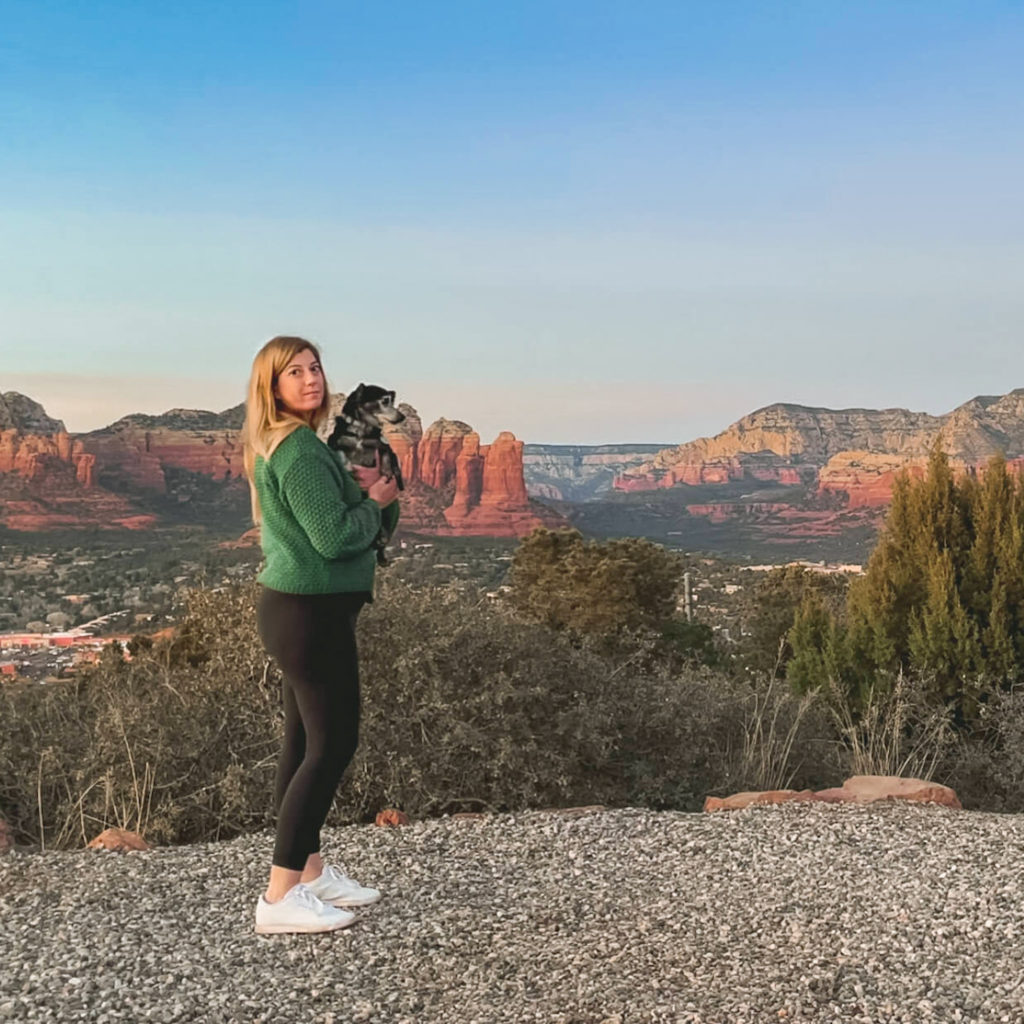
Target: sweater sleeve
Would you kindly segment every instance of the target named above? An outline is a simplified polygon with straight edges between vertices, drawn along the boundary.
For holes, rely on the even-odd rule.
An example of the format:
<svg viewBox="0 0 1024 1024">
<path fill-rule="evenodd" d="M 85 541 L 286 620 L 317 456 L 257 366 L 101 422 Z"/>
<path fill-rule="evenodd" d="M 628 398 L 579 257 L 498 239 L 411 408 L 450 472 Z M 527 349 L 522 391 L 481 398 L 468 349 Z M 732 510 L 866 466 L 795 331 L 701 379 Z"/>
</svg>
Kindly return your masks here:
<svg viewBox="0 0 1024 1024">
<path fill-rule="evenodd" d="M 315 549 L 323 557 L 330 560 L 343 559 L 367 550 L 372 544 L 381 527 L 381 509 L 374 500 L 367 498 L 355 505 L 346 506 L 340 489 L 328 466 L 315 457 L 297 459 L 287 470 L 281 484 L 283 498 Z"/>
<path fill-rule="evenodd" d="M 382 523 L 389 535 L 393 534 L 398 522 L 400 513 L 399 501 L 395 499 L 381 510 L 381 515 Z"/>
</svg>

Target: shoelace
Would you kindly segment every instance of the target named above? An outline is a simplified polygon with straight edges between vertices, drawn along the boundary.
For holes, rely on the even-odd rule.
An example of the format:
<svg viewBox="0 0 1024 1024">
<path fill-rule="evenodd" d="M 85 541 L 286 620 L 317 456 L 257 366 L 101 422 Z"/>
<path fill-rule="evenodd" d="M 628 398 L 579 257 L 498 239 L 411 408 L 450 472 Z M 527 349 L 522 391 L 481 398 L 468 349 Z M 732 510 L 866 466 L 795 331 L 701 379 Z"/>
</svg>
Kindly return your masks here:
<svg viewBox="0 0 1024 1024">
<path fill-rule="evenodd" d="M 304 883 L 297 883 L 291 891 L 291 897 L 294 902 L 307 907 L 315 911 L 319 911 L 323 906 L 322 902 Z"/>
<path fill-rule="evenodd" d="M 323 873 L 332 881 L 349 887 L 353 887 L 357 885 L 354 881 L 350 879 L 339 870 L 332 865 L 326 866 Z"/>
</svg>

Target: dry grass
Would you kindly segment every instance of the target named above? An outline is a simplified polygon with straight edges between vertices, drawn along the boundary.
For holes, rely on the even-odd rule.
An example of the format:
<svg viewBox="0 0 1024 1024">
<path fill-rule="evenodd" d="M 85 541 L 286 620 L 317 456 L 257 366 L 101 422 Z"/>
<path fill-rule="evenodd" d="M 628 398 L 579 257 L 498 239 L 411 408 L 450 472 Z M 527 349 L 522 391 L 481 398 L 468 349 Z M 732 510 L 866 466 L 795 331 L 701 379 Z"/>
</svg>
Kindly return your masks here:
<svg viewBox="0 0 1024 1024">
<path fill-rule="evenodd" d="M 829 682 L 829 706 L 836 728 L 846 747 L 850 763 L 851 774 L 867 774 L 901 776 L 931 780 L 955 741 L 950 711 L 927 702 L 922 684 L 900 672 L 889 685 L 873 685 L 860 709 L 855 712 L 834 681 Z"/>
</svg>

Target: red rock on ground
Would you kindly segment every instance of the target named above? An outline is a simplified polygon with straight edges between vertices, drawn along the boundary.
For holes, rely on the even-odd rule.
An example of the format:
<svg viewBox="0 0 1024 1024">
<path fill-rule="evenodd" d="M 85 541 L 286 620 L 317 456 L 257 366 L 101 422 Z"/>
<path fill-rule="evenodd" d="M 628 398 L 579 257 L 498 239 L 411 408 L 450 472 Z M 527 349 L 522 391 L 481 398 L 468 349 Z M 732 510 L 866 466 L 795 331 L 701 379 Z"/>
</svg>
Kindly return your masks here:
<svg viewBox="0 0 1024 1024">
<path fill-rule="evenodd" d="M 138 833 L 116 828 L 108 828 L 88 843 L 88 848 L 95 849 L 101 849 L 120 852 L 143 851 L 150 848 Z"/>
<path fill-rule="evenodd" d="M 894 776 L 865 775 L 852 777 L 846 780 L 841 788 L 826 789 L 815 793 L 814 799 L 823 802 L 847 802 L 864 804 L 889 799 L 934 803 L 956 809 L 963 809 L 954 790 L 949 787 L 919 779 Z"/>
<path fill-rule="evenodd" d="M 956 809 L 962 809 L 954 790 L 943 785 L 914 778 L 869 775 L 850 777 L 842 786 L 814 792 L 809 790 L 782 790 L 738 793 L 722 798 L 707 796 L 704 806 L 704 812 L 739 809 L 754 804 L 776 804 L 790 802 L 854 803 L 866 804 L 889 799 L 934 803 Z"/>
<path fill-rule="evenodd" d="M 379 826 L 395 826 L 408 825 L 410 822 L 408 815 L 403 811 L 395 809 L 386 809 L 379 812 L 376 816 L 375 823 Z"/>
<path fill-rule="evenodd" d="M 786 789 L 787 790 L 755 791 L 742 792 L 722 798 L 708 796 L 705 801 L 704 808 L 705 812 L 740 809 L 753 804 L 779 804 L 791 802 L 810 802 L 815 798 L 812 790 L 803 790 L 799 791 Z"/>
</svg>

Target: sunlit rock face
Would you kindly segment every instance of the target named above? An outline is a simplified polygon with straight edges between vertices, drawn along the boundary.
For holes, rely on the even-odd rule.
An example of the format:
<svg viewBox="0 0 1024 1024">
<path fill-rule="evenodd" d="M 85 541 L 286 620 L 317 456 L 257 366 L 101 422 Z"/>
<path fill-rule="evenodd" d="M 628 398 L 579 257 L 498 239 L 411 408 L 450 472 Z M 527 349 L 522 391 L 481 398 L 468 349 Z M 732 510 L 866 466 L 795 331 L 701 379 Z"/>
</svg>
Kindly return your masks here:
<svg viewBox="0 0 1024 1024">
<path fill-rule="evenodd" d="M 141 513 L 125 498 L 95 485 L 95 456 L 85 451 L 80 441 L 69 435 L 62 421 L 49 417 L 39 403 L 16 392 L 0 394 L 0 525 L 12 530 L 37 531 L 71 527 L 106 528 L 142 528 L 154 522 L 154 516 Z"/>
<path fill-rule="evenodd" d="M 883 506 L 889 501 L 895 477 L 903 470 L 921 474 L 932 446 L 938 441 L 956 469 L 981 468 L 990 457 L 1002 451 L 1013 465 L 1024 457 L 1024 388 L 1002 396 L 978 396 L 941 417 L 902 409 L 869 410 L 863 409 L 832 410 L 784 404 L 772 405 L 751 413 L 712 438 L 702 438 L 661 452 L 616 477 L 614 488 L 624 491 L 647 490 L 685 484 L 693 486 L 741 481 L 786 485 L 813 484 L 819 492 L 845 495 L 850 508 Z"/>
</svg>

